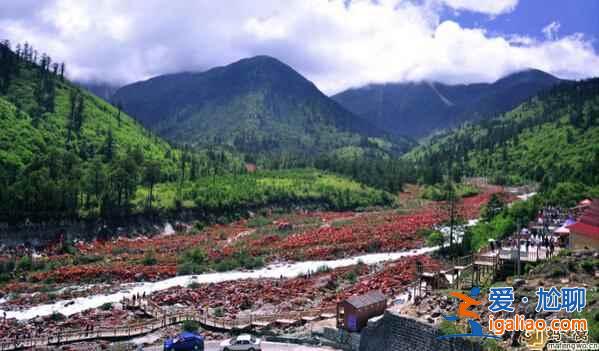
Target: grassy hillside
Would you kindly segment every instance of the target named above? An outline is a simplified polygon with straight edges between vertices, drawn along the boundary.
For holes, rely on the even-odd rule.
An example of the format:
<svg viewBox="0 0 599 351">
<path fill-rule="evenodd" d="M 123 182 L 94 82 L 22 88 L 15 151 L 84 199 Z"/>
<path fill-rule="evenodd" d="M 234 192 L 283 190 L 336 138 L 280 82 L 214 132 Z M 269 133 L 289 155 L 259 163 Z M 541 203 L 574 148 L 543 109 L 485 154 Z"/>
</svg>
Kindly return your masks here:
<svg viewBox="0 0 599 351">
<path fill-rule="evenodd" d="M 180 187 L 181 197 L 177 196 L 177 184 L 171 183 L 163 183 L 156 187 L 155 207 L 164 210 L 171 210 L 178 206 L 186 208 L 200 210 L 206 213 L 228 216 L 249 209 L 254 209 L 272 205 L 286 207 L 292 207 L 300 205 L 312 205 L 334 209 L 349 209 L 380 205 L 391 205 L 394 197 L 383 191 L 374 189 L 343 177 L 332 174 L 311 169 L 294 169 L 290 170 L 268 171 L 249 174 L 225 175 L 214 177 L 205 177 L 195 182 L 186 182 Z M 142 204 L 147 196 L 147 189 L 141 187 L 134 198 L 137 203 Z M 177 198 L 181 198 L 181 203 L 177 204 Z"/>
<path fill-rule="evenodd" d="M 165 142 L 142 127 L 139 123 L 109 104 L 66 81 L 44 56 L 41 61 L 35 61 L 31 56 L 31 51 L 17 54 L 0 45 L 0 133 L 0 216 L 4 220 L 16 221 L 25 218 L 33 220 L 70 217 L 85 214 L 97 214 L 102 210 L 125 209 L 134 189 L 143 183 L 143 172 L 149 164 L 158 164 L 157 181 L 175 179 L 177 171 L 177 152 Z"/>
<path fill-rule="evenodd" d="M 522 104 L 511 111 L 495 119 L 475 124 L 470 124 L 451 132 L 432 139 L 429 143 L 413 150 L 403 158 L 417 162 L 421 181 L 435 183 L 450 167 L 454 176 L 467 175 L 485 175 L 500 183 L 521 183 L 527 181 L 541 182 L 546 189 L 561 182 L 576 182 L 590 186 L 599 184 L 599 78 L 573 83 L 565 83 Z"/>
</svg>

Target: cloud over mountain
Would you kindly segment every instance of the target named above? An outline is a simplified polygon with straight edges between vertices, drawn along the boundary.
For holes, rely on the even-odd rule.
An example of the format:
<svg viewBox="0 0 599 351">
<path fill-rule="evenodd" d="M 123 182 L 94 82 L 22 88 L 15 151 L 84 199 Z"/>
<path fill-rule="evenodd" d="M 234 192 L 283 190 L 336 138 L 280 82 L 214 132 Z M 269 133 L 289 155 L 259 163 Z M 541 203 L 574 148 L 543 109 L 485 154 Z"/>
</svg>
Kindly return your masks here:
<svg viewBox="0 0 599 351">
<path fill-rule="evenodd" d="M 114 0 L 98 1 L 57 0 L 44 2 L 28 1 L 0 3 L 0 38 L 8 38 L 15 42 L 28 40 L 36 47 L 67 63 L 70 77 L 81 80 L 106 80 L 125 83 L 169 72 L 204 69 L 229 63 L 241 58 L 262 54 L 274 56 L 289 64 L 329 93 L 373 82 L 417 80 L 432 80 L 454 83 L 492 81 L 508 73 L 530 67 L 538 68 L 564 78 L 579 78 L 599 75 L 599 56 L 590 44 L 592 39 L 582 34 L 550 36 L 544 39 L 493 34 L 480 27 L 467 28 L 452 20 L 443 20 L 441 15 L 444 10 L 471 11 L 492 16 L 508 13 L 518 5 L 516 0 L 423 0 L 333 1 L 311 0 L 264 0 L 258 1 L 230 0 L 225 3 L 205 0 L 168 2 L 159 0 L 128 2 Z"/>
</svg>

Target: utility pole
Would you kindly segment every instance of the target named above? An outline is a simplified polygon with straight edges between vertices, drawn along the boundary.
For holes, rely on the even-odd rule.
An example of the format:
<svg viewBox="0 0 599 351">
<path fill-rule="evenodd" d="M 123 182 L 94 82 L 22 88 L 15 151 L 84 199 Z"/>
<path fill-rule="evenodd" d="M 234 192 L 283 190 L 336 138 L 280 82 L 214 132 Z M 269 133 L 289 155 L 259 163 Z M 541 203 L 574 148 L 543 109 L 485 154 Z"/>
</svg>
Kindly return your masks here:
<svg viewBox="0 0 599 351">
<path fill-rule="evenodd" d="M 516 244 L 517 248 L 516 263 L 516 278 L 520 278 L 521 271 L 520 252 L 520 238 L 521 228 L 520 219 L 518 219 L 517 222 L 517 233 Z"/>
<path fill-rule="evenodd" d="M 450 212 L 450 254 L 454 253 L 453 252 L 453 235 L 454 231 L 455 215 L 455 196 L 452 183 L 450 181 L 449 185 L 450 189 L 449 190 Z"/>
<path fill-rule="evenodd" d="M 452 143 L 449 150 L 450 156 L 448 160 L 447 169 L 447 201 L 449 201 L 450 219 L 449 247 L 449 255 L 453 255 L 454 250 L 453 239 L 455 218 L 455 198 L 453 182 L 453 163 L 455 155 L 455 149 L 453 143 Z"/>
</svg>

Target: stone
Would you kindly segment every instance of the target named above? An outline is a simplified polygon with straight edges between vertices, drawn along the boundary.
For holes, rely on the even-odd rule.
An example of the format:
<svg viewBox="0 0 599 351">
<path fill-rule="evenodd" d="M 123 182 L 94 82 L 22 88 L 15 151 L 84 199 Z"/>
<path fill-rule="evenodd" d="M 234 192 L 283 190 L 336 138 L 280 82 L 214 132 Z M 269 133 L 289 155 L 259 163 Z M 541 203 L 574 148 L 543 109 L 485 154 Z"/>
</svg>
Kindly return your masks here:
<svg viewBox="0 0 599 351">
<path fill-rule="evenodd" d="M 518 278 L 519 279 L 514 279 L 513 284 L 514 289 L 517 289 L 525 285 L 526 281 L 524 279 Z"/>
</svg>

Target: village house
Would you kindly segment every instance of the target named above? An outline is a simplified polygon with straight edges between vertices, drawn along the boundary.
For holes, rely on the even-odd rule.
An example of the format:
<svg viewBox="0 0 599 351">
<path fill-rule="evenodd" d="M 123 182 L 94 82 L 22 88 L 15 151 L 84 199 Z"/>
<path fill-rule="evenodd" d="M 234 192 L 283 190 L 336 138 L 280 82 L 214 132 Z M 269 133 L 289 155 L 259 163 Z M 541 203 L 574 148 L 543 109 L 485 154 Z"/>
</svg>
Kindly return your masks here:
<svg viewBox="0 0 599 351">
<path fill-rule="evenodd" d="M 570 234 L 570 249 L 590 249 L 599 250 L 599 199 L 594 199 L 589 207 L 584 212 L 577 222 L 569 226 Z"/>
</svg>

